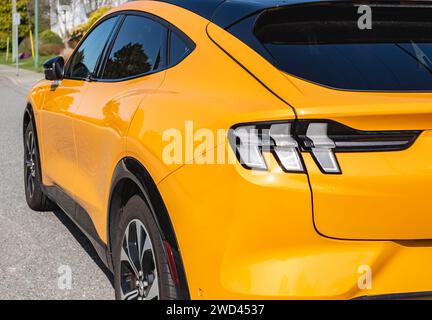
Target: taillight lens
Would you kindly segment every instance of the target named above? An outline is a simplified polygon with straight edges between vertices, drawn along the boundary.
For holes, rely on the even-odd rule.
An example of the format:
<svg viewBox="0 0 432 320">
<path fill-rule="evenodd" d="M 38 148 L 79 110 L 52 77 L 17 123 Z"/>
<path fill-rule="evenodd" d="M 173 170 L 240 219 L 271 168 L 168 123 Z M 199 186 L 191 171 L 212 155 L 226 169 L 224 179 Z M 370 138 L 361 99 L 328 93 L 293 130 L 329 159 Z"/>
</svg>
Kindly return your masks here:
<svg viewBox="0 0 432 320">
<path fill-rule="evenodd" d="M 245 168 L 261 170 L 267 170 L 267 165 L 263 156 L 262 152 L 270 152 L 273 154 L 283 170 L 287 172 L 304 172 L 304 168 L 298 148 L 298 143 L 292 135 L 292 122 L 278 122 L 276 123 L 263 123 L 248 125 L 239 125 L 230 130 L 229 139 L 231 145 L 236 155 L 238 160 Z"/>
<path fill-rule="evenodd" d="M 309 152 L 322 172 L 328 174 L 340 174 L 341 170 L 336 156 L 337 152 L 375 152 L 398 151 L 409 148 L 422 131 L 365 131 L 357 130 L 331 120 L 297 120 L 295 121 L 284 121 L 236 125 L 229 132 L 229 138 L 230 144 L 236 154 L 238 160 L 245 168 L 259 170 L 267 170 L 267 165 L 263 156 L 263 152 L 271 152 L 281 167 L 286 172 L 304 172 L 305 170 L 300 151 Z"/>
</svg>

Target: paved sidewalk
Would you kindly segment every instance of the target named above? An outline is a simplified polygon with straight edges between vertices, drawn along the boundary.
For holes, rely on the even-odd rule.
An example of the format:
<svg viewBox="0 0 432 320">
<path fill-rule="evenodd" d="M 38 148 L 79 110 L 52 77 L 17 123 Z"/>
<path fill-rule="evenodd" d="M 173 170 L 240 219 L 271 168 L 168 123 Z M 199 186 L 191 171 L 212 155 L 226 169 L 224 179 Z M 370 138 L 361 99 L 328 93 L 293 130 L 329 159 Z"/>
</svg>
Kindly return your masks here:
<svg viewBox="0 0 432 320">
<path fill-rule="evenodd" d="M 14 84 L 22 93 L 27 94 L 27 93 L 35 83 L 44 78 L 44 74 L 40 73 L 23 69 L 19 69 L 18 77 L 16 74 L 16 68 L 9 66 L 0 64 L 0 78 L 5 79 L 10 82 Z"/>
</svg>

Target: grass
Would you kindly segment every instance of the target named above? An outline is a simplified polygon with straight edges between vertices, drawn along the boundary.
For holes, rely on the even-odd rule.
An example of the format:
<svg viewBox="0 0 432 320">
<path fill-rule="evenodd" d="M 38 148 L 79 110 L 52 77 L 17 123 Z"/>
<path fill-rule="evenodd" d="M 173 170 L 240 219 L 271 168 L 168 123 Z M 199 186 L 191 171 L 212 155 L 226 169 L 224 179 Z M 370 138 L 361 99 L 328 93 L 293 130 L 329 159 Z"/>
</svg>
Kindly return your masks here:
<svg viewBox="0 0 432 320">
<path fill-rule="evenodd" d="M 53 57 L 54 56 L 40 56 L 39 59 L 39 64 L 37 68 L 35 68 L 33 58 L 24 59 L 19 61 L 19 68 L 20 68 L 33 71 L 42 72 L 43 72 L 43 69 L 42 64 L 47 60 Z M 0 52 L 0 64 L 6 65 L 15 66 L 15 63 L 12 62 L 11 54 L 9 54 L 9 58 L 7 62 L 6 59 L 6 53 L 4 52 Z"/>
</svg>

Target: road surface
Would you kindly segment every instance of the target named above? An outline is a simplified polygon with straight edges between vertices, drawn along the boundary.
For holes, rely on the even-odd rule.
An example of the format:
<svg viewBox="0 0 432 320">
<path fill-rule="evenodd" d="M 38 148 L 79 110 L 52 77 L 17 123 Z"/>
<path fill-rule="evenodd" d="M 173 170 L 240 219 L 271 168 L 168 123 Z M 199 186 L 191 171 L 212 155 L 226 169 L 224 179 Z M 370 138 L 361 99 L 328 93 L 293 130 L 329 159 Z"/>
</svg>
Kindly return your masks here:
<svg viewBox="0 0 432 320">
<path fill-rule="evenodd" d="M 43 75 L 23 70 L 18 78 L 15 74 L 15 69 L 0 65 L 0 299 L 113 299 L 112 275 L 104 266 L 88 240 L 61 211 L 40 213 L 32 211 L 27 207 L 24 194 L 23 177 L 22 117 L 28 89 Z"/>
</svg>

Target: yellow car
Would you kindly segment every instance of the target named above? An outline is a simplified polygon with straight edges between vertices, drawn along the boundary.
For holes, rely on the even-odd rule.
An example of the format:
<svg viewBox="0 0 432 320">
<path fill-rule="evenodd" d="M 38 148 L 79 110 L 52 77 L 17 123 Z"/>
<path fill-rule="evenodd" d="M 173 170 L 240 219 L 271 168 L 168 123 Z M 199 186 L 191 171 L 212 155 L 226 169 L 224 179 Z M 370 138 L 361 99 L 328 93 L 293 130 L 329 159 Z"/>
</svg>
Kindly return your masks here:
<svg viewBox="0 0 432 320">
<path fill-rule="evenodd" d="M 326 299 L 426 297 L 432 293 L 432 47 L 431 21 L 432 9 L 429 2 L 351 2 L 329 1 L 170 0 L 164 1 L 135 1 L 113 9 L 95 24 L 66 62 L 59 56 L 45 63 L 45 79 L 31 89 L 23 121 L 26 200 L 33 210 L 49 210 L 58 204 L 87 235 L 106 264 L 114 272 L 116 299 Z"/>
</svg>

